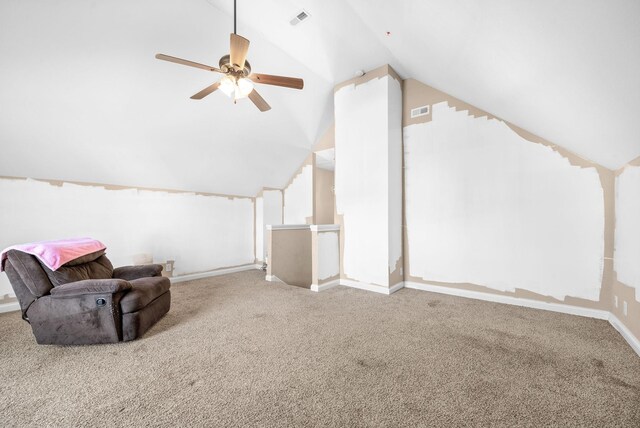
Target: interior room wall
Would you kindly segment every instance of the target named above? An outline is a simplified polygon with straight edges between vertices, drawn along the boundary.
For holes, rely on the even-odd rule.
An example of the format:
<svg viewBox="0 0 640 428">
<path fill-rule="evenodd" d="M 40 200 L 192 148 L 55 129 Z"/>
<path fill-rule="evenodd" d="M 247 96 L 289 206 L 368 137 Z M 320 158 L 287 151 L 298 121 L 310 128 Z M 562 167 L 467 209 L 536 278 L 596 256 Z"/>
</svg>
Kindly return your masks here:
<svg viewBox="0 0 640 428">
<path fill-rule="evenodd" d="M 311 226 L 312 240 L 312 290 L 317 291 L 325 289 L 338 283 L 340 274 L 339 237 L 339 231 L 336 225 L 332 225 L 323 227 L 322 225 Z"/>
<path fill-rule="evenodd" d="M 263 215 L 261 228 L 262 236 L 266 236 L 266 229 L 267 225 L 281 225 L 283 221 L 283 198 L 281 190 L 273 189 L 266 189 L 262 191 L 263 207 Z M 268 258 L 268 248 L 266 240 L 263 238 L 263 247 L 262 251 L 264 256 Z M 264 261 L 266 259 L 261 257 L 260 261 Z"/>
<path fill-rule="evenodd" d="M 293 176 L 291 180 L 284 189 L 284 224 L 313 224 L 313 208 L 314 202 L 313 197 L 313 156 L 309 155 L 303 164 Z"/>
<path fill-rule="evenodd" d="M 265 239 L 264 216 L 264 199 L 261 191 L 255 199 L 254 227 L 255 237 L 255 263 L 263 262 L 265 258 Z"/>
<path fill-rule="evenodd" d="M 332 171 L 320 168 L 314 166 L 314 220 L 315 224 L 333 224 L 334 220 L 334 194 L 333 190 L 334 186 L 334 172 Z"/>
<path fill-rule="evenodd" d="M 135 255 L 150 254 L 156 262 L 175 260 L 175 276 L 208 271 L 254 263 L 253 225 L 254 219 L 254 198 L 190 193 L 53 182 L 28 179 L 0 178 L 0 224 L 4 225 L 0 239 L 0 247 L 35 241 L 82 236 L 89 236 L 100 240 L 108 247 L 107 254 L 115 266 L 132 264 Z M 15 295 L 5 274 L 0 276 L 0 296 Z"/>
<path fill-rule="evenodd" d="M 577 156 L 499 119 L 410 78 L 404 82 L 405 244 L 405 278 L 407 284 L 419 283 L 445 286 L 608 310 L 610 302 L 613 249 L 613 172 Z M 428 105 L 430 114 L 410 119 L 410 109 Z"/>
<path fill-rule="evenodd" d="M 312 265 L 313 261 L 312 254 L 312 234 L 309 225 L 285 225 L 279 226 L 269 226 L 267 233 L 268 252 L 271 256 L 267 268 L 267 274 L 266 279 L 269 281 L 279 280 L 287 284 L 306 288 L 310 288 L 312 283 Z"/>
<path fill-rule="evenodd" d="M 341 277 L 344 283 L 352 280 L 354 286 L 366 286 L 373 290 L 382 288 L 385 293 L 395 285 L 401 283 L 402 237 L 402 139 L 401 128 L 402 106 L 402 92 L 400 79 L 390 66 L 384 66 L 367 73 L 363 76 L 338 85 L 334 93 L 335 115 L 335 193 L 337 221 L 341 226 Z"/>
<path fill-rule="evenodd" d="M 616 214 L 615 237 L 613 298 L 612 311 L 617 318 L 623 322 L 636 337 L 640 339 L 640 158 L 637 158 L 624 168 L 616 172 L 616 191 L 615 200 Z"/>
</svg>

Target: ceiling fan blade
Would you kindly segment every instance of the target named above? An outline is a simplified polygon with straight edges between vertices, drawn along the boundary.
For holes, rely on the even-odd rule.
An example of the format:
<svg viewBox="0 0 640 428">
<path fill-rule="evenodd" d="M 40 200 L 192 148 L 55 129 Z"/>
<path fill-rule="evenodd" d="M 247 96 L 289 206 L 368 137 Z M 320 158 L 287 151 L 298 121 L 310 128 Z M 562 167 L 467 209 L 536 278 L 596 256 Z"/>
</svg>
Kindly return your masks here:
<svg viewBox="0 0 640 428">
<path fill-rule="evenodd" d="M 255 89 L 248 95 L 248 97 L 256 106 L 261 112 L 264 112 L 270 110 L 271 108 L 267 102 L 259 95 Z"/>
<path fill-rule="evenodd" d="M 234 33 L 231 33 L 230 38 L 230 63 L 236 65 L 242 70 L 245 64 L 246 58 L 248 51 L 250 42 L 245 38 Z"/>
<path fill-rule="evenodd" d="M 190 97 L 192 99 L 199 100 L 203 98 L 217 90 L 221 82 L 217 82 L 207 87 L 201 91 Z"/>
<path fill-rule="evenodd" d="M 204 70 L 222 73 L 222 71 L 218 68 L 202 64 L 187 60 L 175 57 L 162 54 L 156 54 L 155 58 L 166 61 L 184 65 L 202 69 Z"/>
<path fill-rule="evenodd" d="M 256 73 L 252 73 L 248 78 L 256 83 L 272 85 L 296 89 L 303 89 L 304 85 L 303 79 L 287 77 L 270 75 Z"/>
</svg>

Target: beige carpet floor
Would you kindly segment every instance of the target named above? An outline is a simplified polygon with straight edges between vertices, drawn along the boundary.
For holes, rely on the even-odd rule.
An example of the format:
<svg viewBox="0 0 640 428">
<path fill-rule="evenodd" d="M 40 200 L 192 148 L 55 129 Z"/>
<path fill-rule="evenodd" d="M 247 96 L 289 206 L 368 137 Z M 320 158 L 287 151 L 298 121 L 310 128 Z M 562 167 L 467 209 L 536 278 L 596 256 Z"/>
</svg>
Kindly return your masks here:
<svg viewBox="0 0 640 428">
<path fill-rule="evenodd" d="M 640 360 L 608 322 L 405 289 L 389 296 L 341 287 L 319 293 L 266 281 L 258 270 L 173 285 L 172 311 L 140 340 L 122 344 L 76 347 L 36 346 L 29 327 L 17 313 L 0 314 L 0 425 L 4 427 L 47 426 L 212 426 L 304 427 L 309 426 L 506 426 L 625 426 L 640 427 Z"/>
</svg>

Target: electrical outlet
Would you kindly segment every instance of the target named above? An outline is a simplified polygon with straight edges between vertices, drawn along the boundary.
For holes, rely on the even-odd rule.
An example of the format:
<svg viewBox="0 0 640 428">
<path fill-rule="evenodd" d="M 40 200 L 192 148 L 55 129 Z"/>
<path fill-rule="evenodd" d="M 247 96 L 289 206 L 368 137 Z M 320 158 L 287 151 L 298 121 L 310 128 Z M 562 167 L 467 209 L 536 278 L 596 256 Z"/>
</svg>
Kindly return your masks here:
<svg viewBox="0 0 640 428">
<path fill-rule="evenodd" d="M 627 309 L 628 311 L 627 305 L 627 301 L 623 301 L 623 314 L 626 318 L 627 314 Z"/>
<path fill-rule="evenodd" d="M 619 305 L 618 299 L 618 296 L 616 296 L 618 295 L 614 296 L 614 305 L 617 309 Z"/>
</svg>

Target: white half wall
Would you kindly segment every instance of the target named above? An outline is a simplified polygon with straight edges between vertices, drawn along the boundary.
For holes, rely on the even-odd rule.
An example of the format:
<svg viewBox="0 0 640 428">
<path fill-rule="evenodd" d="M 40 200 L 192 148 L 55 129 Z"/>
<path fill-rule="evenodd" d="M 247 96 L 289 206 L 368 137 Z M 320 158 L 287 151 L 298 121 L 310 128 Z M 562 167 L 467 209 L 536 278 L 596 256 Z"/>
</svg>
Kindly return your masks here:
<svg viewBox="0 0 640 428">
<path fill-rule="evenodd" d="M 335 107 L 335 151 L 336 155 L 335 178 L 336 212 L 342 216 L 344 234 L 343 259 L 343 273 L 349 279 L 364 283 L 388 287 L 390 273 L 395 267 L 402 254 L 401 203 L 402 186 L 401 177 L 401 141 L 402 94 L 400 82 L 388 75 L 355 85 L 351 84 L 337 90 L 334 97 Z"/>
<path fill-rule="evenodd" d="M 340 274 L 339 253 L 339 232 L 335 231 L 330 232 L 318 232 L 318 239 L 317 243 L 318 249 L 318 280 L 322 281 Z"/>
<path fill-rule="evenodd" d="M 527 141 L 501 121 L 484 117 L 476 118 L 442 103 L 432 105 L 432 121 L 404 127 L 406 213 L 410 275 L 424 280 L 448 283 L 471 283 L 502 291 L 526 290 L 560 299 L 569 296 L 595 301 L 599 300 L 604 260 L 604 197 L 599 175 L 595 168 L 587 168 L 571 165 L 568 160 L 548 146 Z"/>
<path fill-rule="evenodd" d="M 640 166 L 628 166 L 616 177 L 616 206 L 615 210 L 616 214 L 614 265 L 618 281 L 635 288 L 635 299 L 640 302 Z"/>
<path fill-rule="evenodd" d="M 284 191 L 284 224 L 308 224 L 307 218 L 313 218 L 313 169 L 312 165 L 304 165 L 299 173 L 286 188 Z"/>
<path fill-rule="evenodd" d="M 61 186 L 29 179 L 0 179 L 0 222 L 2 229 L 0 236 L 0 247 L 4 248 L 14 244 L 79 236 L 89 236 L 100 240 L 108 247 L 107 253 L 114 266 L 130 265 L 134 255 L 146 253 L 153 256 L 154 261 L 175 260 L 175 276 L 253 263 L 254 259 L 253 226 L 253 199 L 131 189 L 109 190 L 99 186 L 88 186 L 65 183 Z M 0 296 L 14 294 L 6 275 L 0 274 Z"/>
</svg>

